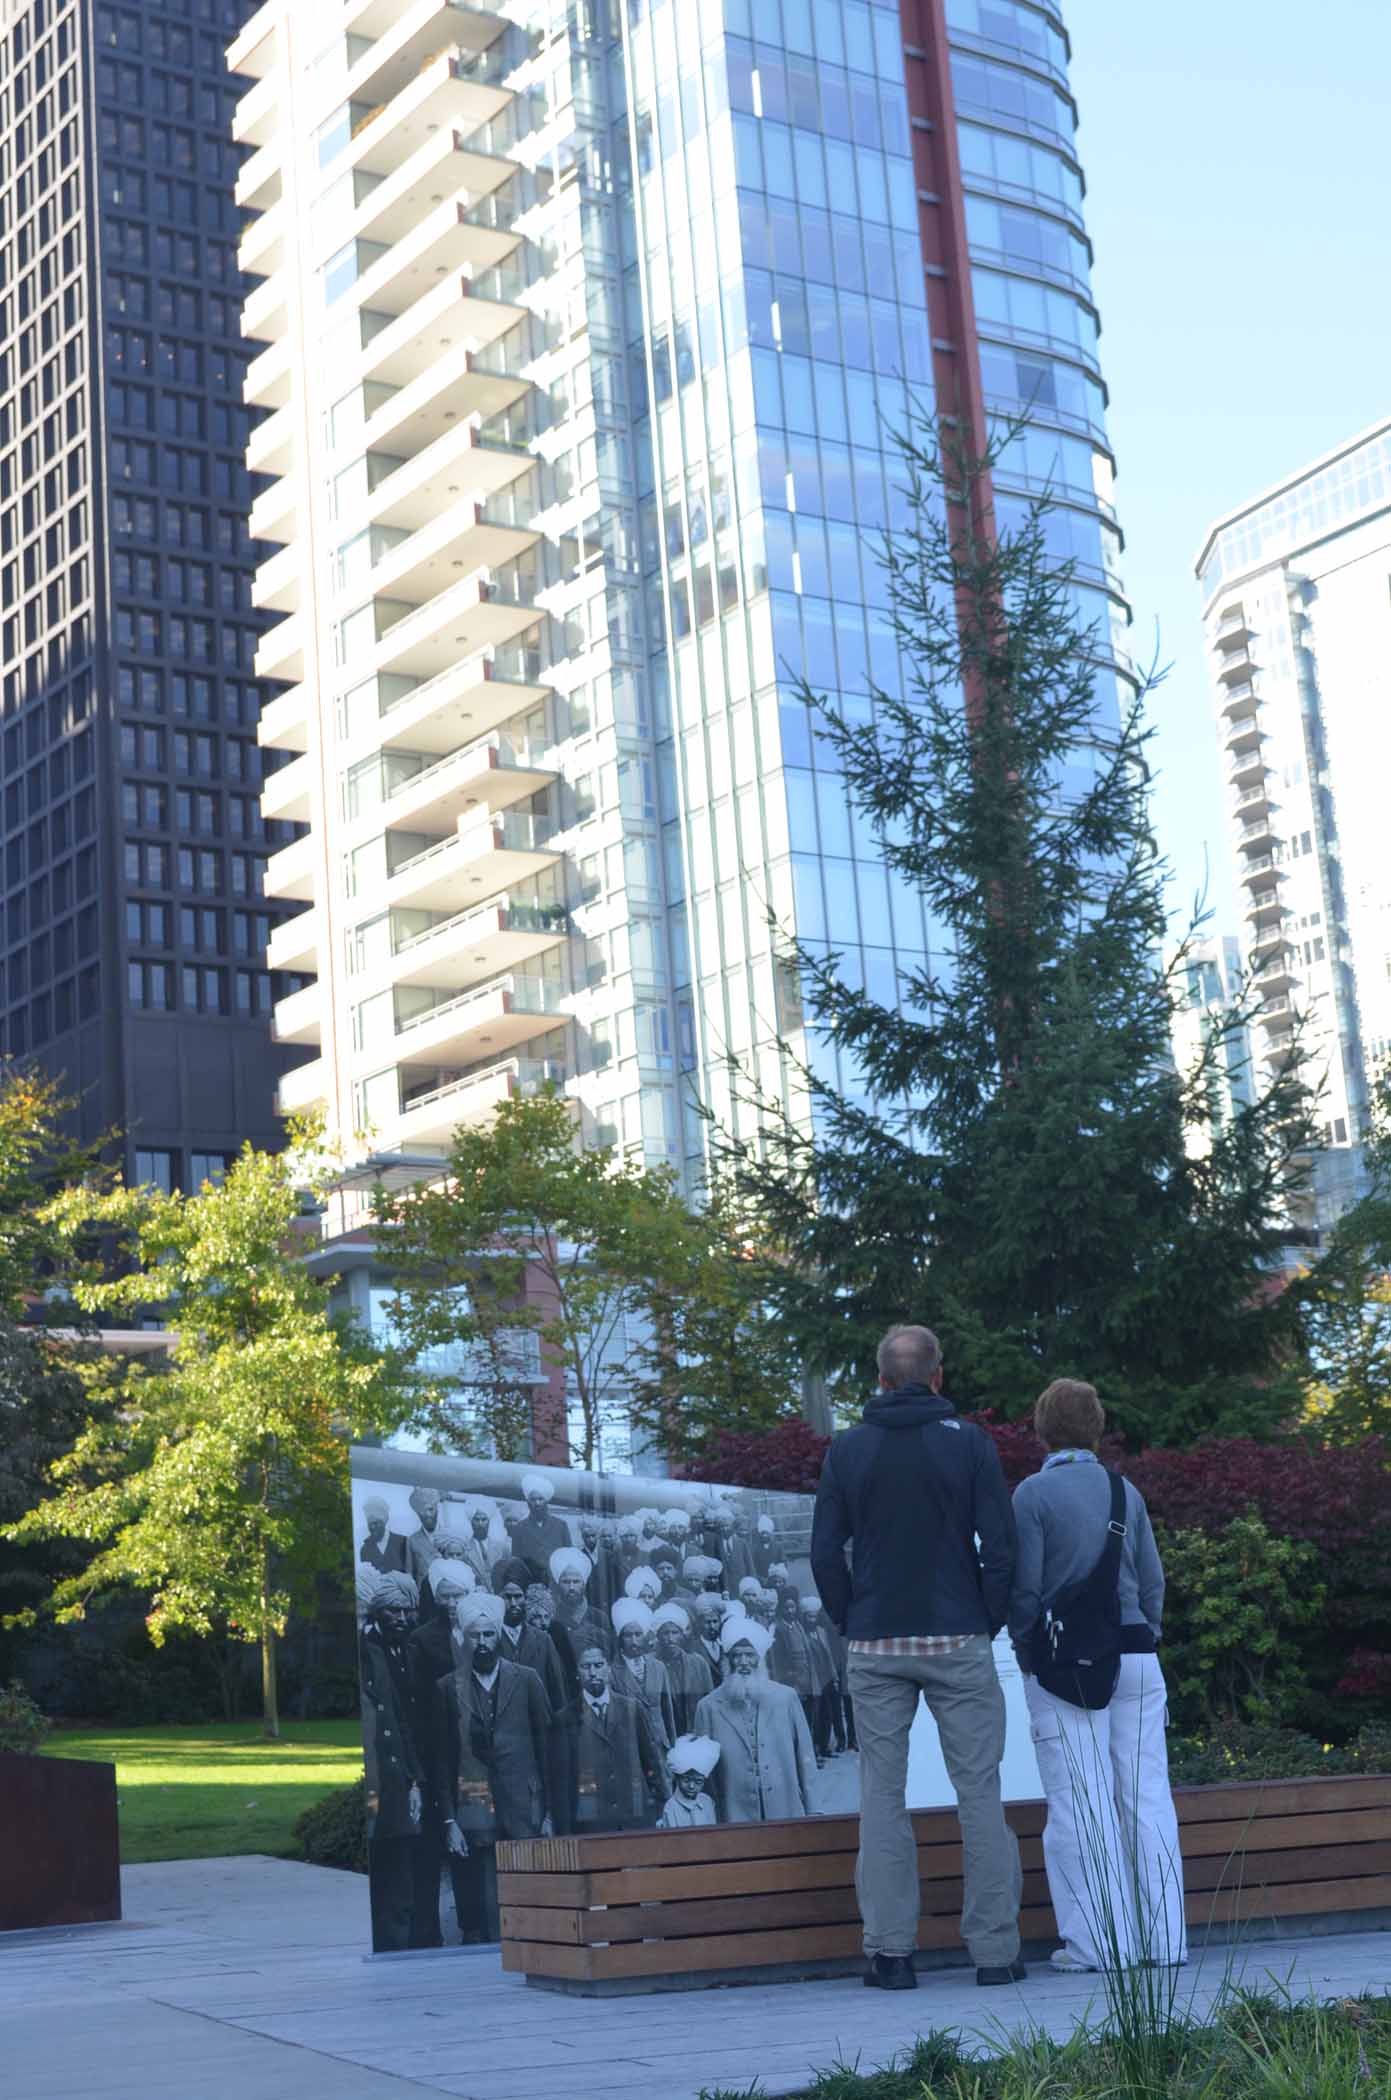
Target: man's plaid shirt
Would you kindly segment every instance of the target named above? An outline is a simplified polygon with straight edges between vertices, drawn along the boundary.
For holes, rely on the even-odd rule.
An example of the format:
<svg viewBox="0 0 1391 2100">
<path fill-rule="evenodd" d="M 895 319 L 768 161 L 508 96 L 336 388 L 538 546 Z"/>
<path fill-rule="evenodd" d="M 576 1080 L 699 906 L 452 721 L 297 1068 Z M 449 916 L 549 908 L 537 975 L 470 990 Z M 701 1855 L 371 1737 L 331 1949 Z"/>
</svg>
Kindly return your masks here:
<svg viewBox="0 0 1391 2100">
<path fill-rule="evenodd" d="M 934 1636 L 888 1636 L 873 1640 L 850 1640 L 849 1653 L 898 1658 L 928 1658 L 954 1653 L 976 1637 L 971 1635 Z"/>
</svg>

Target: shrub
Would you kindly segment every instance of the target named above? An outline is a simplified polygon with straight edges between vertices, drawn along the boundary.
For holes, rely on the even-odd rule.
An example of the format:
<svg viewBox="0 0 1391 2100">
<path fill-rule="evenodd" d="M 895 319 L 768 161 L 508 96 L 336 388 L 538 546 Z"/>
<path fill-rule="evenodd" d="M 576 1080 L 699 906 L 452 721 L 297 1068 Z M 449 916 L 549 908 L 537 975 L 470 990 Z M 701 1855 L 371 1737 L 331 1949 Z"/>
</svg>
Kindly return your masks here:
<svg viewBox="0 0 1391 2100">
<path fill-rule="evenodd" d="M 1301 1690 L 1302 1674 L 1293 1633 L 1321 1617 L 1325 1591 L 1315 1577 L 1317 1556 L 1310 1545 L 1272 1534 L 1258 1515 L 1250 1512 L 1230 1519 L 1219 1534 L 1182 1530 L 1160 1540 L 1168 1580 L 1166 1661 L 1171 1707 L 1187 1726 L 1220 1720 L 1270 1726 L 1287 1717 Z"/>
<path fill-rule="evenodd" d="M 367 1869 L 366 1793 L 365 1775 L 349 1786 L 333 1790 L 303 1812 L 292 1827 L 300 1857 L 309 1863 L 365 1873 Z"/>
<path fill-rule="evenodd" d="M 767 1432 L 746 1434 L 720 1433 L 686 1470 L 689 1478 L 727 1485 L 783 1492 L 814 1493 L 829 1442 L 800 1417 L 783 1421 Z"/>
<path fill-rule="evenodd" d="M 0 1752 L 23 1755 L 36 1753 L 52 1725 L 18 1680 L 13 1678 L 8 1686 L 0 1689 Z"/>
<path fill-rule="evenodd" d="M 1361 1769 L 1353 1751 L 1332 1746 L 1298 1730 L 1228 1724 L 1215 1737 L 1175 1736 L 1169 1742 L 1170 1780 L 1176 1785 L 1202 1785 L 1335 1774 Z"/>
</svg>

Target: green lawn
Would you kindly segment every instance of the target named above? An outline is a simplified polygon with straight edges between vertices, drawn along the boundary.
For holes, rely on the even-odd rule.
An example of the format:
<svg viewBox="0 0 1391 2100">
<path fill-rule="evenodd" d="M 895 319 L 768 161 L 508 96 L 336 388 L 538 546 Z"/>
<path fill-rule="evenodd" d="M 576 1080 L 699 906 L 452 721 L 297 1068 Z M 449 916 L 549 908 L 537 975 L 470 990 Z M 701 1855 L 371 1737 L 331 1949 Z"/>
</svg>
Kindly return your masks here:
<svg viewBox="0 0 1391 2100">
<path fill-rule="evenodd" d="M 361 1733 L 356 1720 L 289 1723 L 280 1742 L 265 1742 L 256 1723 L 216 1723 L 195 1727 L 158 1727 L 54 1732 L 43 1747 L 51 1755 L 109 1761 L 116 1763 L 122 1860 L 128 1864 L 173 1859 L 254 1853 L 293 1855 L 292 1825 L 301 1811 L 331 1789 L 352 1783 L 362 1769 Z"/>
</svg>

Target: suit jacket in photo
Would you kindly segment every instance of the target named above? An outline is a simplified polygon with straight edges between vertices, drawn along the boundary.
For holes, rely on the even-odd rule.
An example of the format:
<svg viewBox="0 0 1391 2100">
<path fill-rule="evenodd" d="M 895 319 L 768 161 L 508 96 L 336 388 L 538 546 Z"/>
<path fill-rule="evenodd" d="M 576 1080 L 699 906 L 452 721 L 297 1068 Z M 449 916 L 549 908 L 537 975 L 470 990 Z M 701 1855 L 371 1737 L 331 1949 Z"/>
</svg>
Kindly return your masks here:
<svg viewBox="0 0 1391 2100">
<path fill-rule="evenodd" d="M 552 1715 L 568 1702 L 568 1694 L 561 1656 L 549 1633 L 539 1631 L 524 1624 L 516 1641 L 511 1640 L 510 1630 L 504 1625 L 501 1635 L 499 1652 L 504 1659 L 533 1670 L 540 1679 L 546 1694 L 548 1709 Z"/>
<path fill-rule="evenodd" d="M 634 1699 L 645 1708 L 656 1739 L 663 1750 L 669 1749 L 676 1739 L 675 1718 L 670 1683 L 665 1666 L 653 1656 L 644 1656 L 632 1665 L 619 1653 L 613 1661 L 611 1675 L 612 1689 L 623 1696 Z"/>
<path fill-rule="evenodd" d="M 807 1634 L 811 1658 L 813 1695 L 818 1697 L 835 1683 L 837 1675 L 836 1665 L 827 1636 L 818 1623 L 813 1627 L 804 1629 Z"/>
<path fill-rule="evenodd" d="M 412 1576 L 423 1591 L 428 1571 L 439 1551 L 435 1534 L 427 1532 L 422 1525 L 403 1541 L 406 1557 L 404 1571 Z"/>
<path fill-rule="evenodd" d="M 360 1679 L 367 1795 L 377 1803 L 374 1813 L 369 1809 L 369 1838 L 416 1837 L 421 1827 L 409 1817 L 409 1793 L 413 1784 L 425 1789 L 427 1775 L 418 1736 L 412 1722 L 408 1659 L 404 1646 L 392 1653 L 375 1632 L 367 1632 L 360 1643 Z"/>
<path fill-rule="evenodd" d="M 769 1658 L 769 1673 L 803 1698 L 811 1697 L 815 1689 L 813 1663 L 810 1638 L 800 1621 L 790 1623 L 779 1615 L 774 1632 L 774 1642 Z"/>
<path fill-rule="evenodd" d="M 504 1543 L 495 1543 L 490 1540 L 480 1541 L 470 1532 L 463 1544 L 462 1560 L 472 1570 L 479 1588 L 492 1592 L 494 1572 L 500 1560 L 510 1556 L 510 1548 Z"/>
<path fill-rule="evenodd" d="M 436 1722 L 437 1687 L 440 1681 L 466 1660 L 465 1647 L 454 1632 L 450 1618 L 444 1614 L 438 1613 L 414 1628 L 407 1642 L 413 1712 L 419 1740 L 431 1740 Z M 429 1775 L 432 1785 L 435 1775 L 432 1767 Z"/>
<path fill-rule="evenodd" d="M 603 1712 L 597 1715 L 582 1694 L 557 1717 L 552 1730 L 552 1810 L 558 1834 L 653 1827 L 666 1799 L 667 1785 L 664 1758 L 644 1707 L 610 1689 Z"/>
<path fill-rule="evenodd" d="M 596 1613 L 607 1619 L 614 1601 L 624 1593 L 625 1570 L 621 1568 L 616 1550 L 611 1544 L 601 1543 L 592 1558 L 593 1566 L 587 1587 L 589 1603 Z"/>
<path fill-rule="evenodd" d="M 754 1563 L 754 1572 L 763 1586 L 768 1587 L 768 1571 L 774 1562 L 786 1558 L 778 1546 L 775 1536 L 759 1531 L 753 1536 L 752 1547 Z"/>
<path fill-rule="evenodd" d="M 791 1689 L 770 1680 L 763 1685 L 763 1697 L 739 1709 L 720 1688 L 701 1701 L 696 1711 L 694 1732 L 712 1737 L 720 1745 L 721 1757 L 712 1776 L 722 1822 L 757 1822 L 801 1817 L 812 1812 L 812 1788 L 817 1770 L 813 1746 L 800 1700 Z"/>
<path fill-rule="evenodd" d="M 405 1572 L 407 1562 L 405 1537 L 388 1531 L 380 1545 L 369 1536 L 364 1541 L 359 1552 L 360 1561 L 382 1573 Z"/>
<path fill-rule="evenodd" d="M 529 1513 L 511 1530 L 510 1555 L 526 1562 L 533 1584 L 550 1584 L 550 1560 L 553 1552 L 571 1546 L 570 1532 L 566 1522 L 548 1512 L 538 1523 Z"/>
<path fill-rule="evenodd" d="M 478 1683 L 470 1666 L 462 1665 L 441 1679 L 437 1689 L 437 1708 L 435 1790 L 446 1819 L 455 1821 L 468 1839 L 489 1842 L 538 1836 L 547 1812 L 548 1734 L 550 1715 L 540 1678 L 526 1667 L 500 1659 L 496 1684 L 490 1696 Z"/>
<path fill-rule="evenodd" d="M 736 1532 L 731 1532 L 727 1538 L 721 1535 L 721 1543 L 715 1556 L 721 1560 L 724 1572 L 724 1586 L 730 1597 L 737 1597 L 739 1581 L 756 1575 L 753 1552 L 747 1537 L 742 1537 Z"/>
<path fill-rule="evenodd" d="M 715 1675 L 707 1658 L 684 1647 L 673 1656 L 663 1656 L 662 1660 L 669 1679 L 676 1737 L 692 1732 L 695 1710 L 700 1701 L 714 1689 Z"/>
</svg>

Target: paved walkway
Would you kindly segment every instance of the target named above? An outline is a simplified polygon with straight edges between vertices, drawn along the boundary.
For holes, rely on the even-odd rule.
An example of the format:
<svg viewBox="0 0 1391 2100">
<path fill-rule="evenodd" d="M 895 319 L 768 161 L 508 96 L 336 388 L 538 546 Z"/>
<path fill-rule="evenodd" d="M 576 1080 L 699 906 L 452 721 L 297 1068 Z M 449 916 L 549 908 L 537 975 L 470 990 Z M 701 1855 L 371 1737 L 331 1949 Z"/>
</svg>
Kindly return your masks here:
<svg viewBox="0 0 1391 2100">
<path fill-rule="evenodd" d="M 492 1949 L 367 1960 L 366 1882 L 356 1876 L 255 1857 L 126 1869 L 124 1924 L 55 1934 L 0 1936 L 0 2053 L 4 2091 L 20 2100 L 404 2100 L 433 2093 L 485 2100 L 698 2100 L 703 2090 L 790 2092 L 837 2060 L 875 2068 L 933 2026 L 988 2041 L 1001 2028 L 1044 2027 L 1060 2036 L 1099 2008 L 1094 1980 L 1035 1973 L 1018 1989 L 979 1993 L 968 1970 L 931 1973 L 911 1997 L 866 1993 L 855 1980 L 599 2001 L 564 1999 L 504 1976 Z M 1369 1933 L 1211 1952 L 1184 1974 L 1182 2000 L 1202 2009 L 1233 1965 L 1246 1981 L 1324 1997 L 1391 1988 L 1391 1936 Z"/>
</svg>

